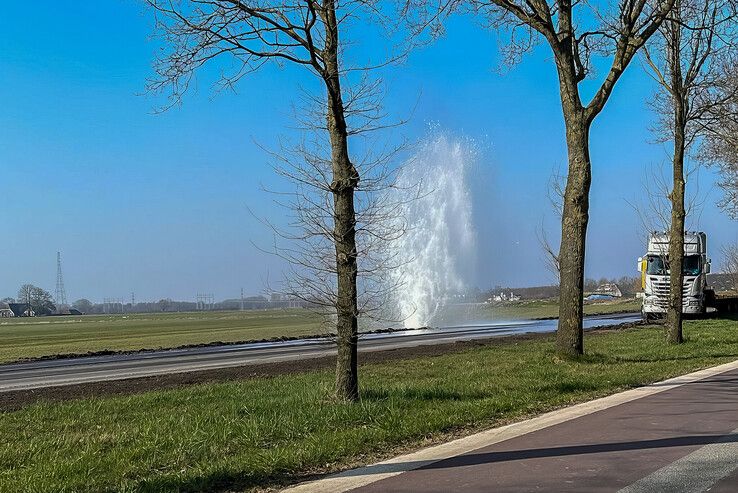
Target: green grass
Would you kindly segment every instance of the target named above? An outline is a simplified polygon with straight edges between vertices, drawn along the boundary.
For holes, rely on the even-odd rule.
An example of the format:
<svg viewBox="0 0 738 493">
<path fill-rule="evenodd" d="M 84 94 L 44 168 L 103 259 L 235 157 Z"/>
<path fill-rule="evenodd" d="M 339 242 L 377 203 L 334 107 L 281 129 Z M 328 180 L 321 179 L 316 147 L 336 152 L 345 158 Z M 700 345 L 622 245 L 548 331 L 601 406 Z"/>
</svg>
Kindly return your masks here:
<svg viewBox="0 0 738 493">
<path fill-rule="evenodd" d="M 0 362 L 57 354 L 81 353 L 105 350 L 130 350 L 176 346 L 220 341 L 227 342 L 263 339 L 282 336 L 301 336 L 321 333 L 325 331 L 318 316 L 305 309 L 284 310 L 139 314 L 96 316 L 48 317 L 21 319 L 1 319 L 0 326 Z"/>
<path fill-rule="evenodd" d="M 283 310 L 134 314 L 122 315 L 58 317 L 43 317 L 28 319 L 0 319 L 0 363 L 29 358 L 60 354 L 76 354 L 107 350 L 118 351 L 163 348 L 215 342 L 232 342 L 312 335 L 330 332 L 323 324 L 319 316 L 304 308 Z M 451 308 L 445 312 L 449 323 L 461 323 L 465 320 L 540 318 L 557 317 L 558 307 L 556 300 L 542 300 L 496 305 L 472 305 Z M 632 300 L 585 305 L 587 314 L 638 310 L 639 306 Z"/>
<path fill-rule="evenodd" d="M 547 318 L 558 317 L 558 300 L 531 300 L 496 306 L 492 304 L 488 310 L 496 317 L 501 319 L 506 318 L 516 319 L 523 318 Z M 628 298 L 620 300 L 589 303 L 584 305 L 584 311 L 586 315 L 600 315 L 624 312 L 639 312 L 641 307 L 640 300 Z"/>
<path fill-rule="evenodd" d="M 553 355 L 553 337 L 478 348 L 454 354 L 362 366 L 361 371 L 362 403 L 352 405 L 331 400 L 332 371 L 325 371 L 266 379 L 201 385 L 132 396 L 37 404 L 14 412 L 0 413 L 0 490 L 11 492 L 162 491 L 239 490 L 277 486 L 294 481 L 316 471 L 334 470 L 397 453 L 400 449 L 427 444 L 460 433 L 466 433 L 738 358 L 738 321 L 706 320 L 686 323 L 687 342 L 679 347 L 664 344 L 661 328 L 644 328 L 586 336 L 587 355 L 578 361 L 562 360 Z"/>
<path fill-rule="evenodd" d="M 527 300 L 515 302 L 508 302 L 484 304 L 457 305 L 445 310 L 438 325 L 446 323 L 458 323 L 465 320 L 477 320 L 481 319 L 506 320 L 553 318 L 558 317 L 558 299 L 547 299 L 545 300 Z M 624 312 L 640 312 L 640 300 L 632 298 L 609 301 L 601 301 L 584 304 L 584 311 L 586 315 L 603 315 Z"/>
</svg>

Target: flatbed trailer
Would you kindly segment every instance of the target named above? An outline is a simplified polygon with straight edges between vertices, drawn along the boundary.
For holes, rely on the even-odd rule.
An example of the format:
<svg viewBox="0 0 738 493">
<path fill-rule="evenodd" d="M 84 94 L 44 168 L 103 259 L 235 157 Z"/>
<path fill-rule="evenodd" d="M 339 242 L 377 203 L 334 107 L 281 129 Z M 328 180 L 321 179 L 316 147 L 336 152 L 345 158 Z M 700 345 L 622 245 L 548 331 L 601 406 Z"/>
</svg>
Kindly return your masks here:
<svg viewBox="0 0 738 493">
<path fill-rule="evenodd" d="M 705 303 L 708 308 L 714 308 L 718 314 L 725 314 L 738 313 L 738 296 L 732 295 L 725 295 L 717 294 L 711 289 L 705 289 Z"/>
</svg>

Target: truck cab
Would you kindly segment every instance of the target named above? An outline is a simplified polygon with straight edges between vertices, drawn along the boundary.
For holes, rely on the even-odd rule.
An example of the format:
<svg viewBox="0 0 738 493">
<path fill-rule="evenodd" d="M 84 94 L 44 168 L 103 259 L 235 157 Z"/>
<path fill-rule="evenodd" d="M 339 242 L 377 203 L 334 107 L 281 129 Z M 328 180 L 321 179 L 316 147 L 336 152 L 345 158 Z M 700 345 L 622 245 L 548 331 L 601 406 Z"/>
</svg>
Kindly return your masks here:
<svg viewBox="0 0 738 493">
<path fill-rule="evenodd" d="M 642 314 L 645 319 L 661 318 L 666 314 L 669 301 L 670 287 L 669 252 L 669 234 L 655 232 L 649 235 L 647 255 L 638 259 L 638 269 L 641 273 L 643 293 L 642 298 Z M 683 290 L 683 300 L 682 313 L 696 315 L 706 313 L 707 295 L 706 291 L 707 275 L 710 271 L 710 260 L 706 255 L 706 234 L 702 232 L 686 232 L 684 237 Z"/>
</svg>

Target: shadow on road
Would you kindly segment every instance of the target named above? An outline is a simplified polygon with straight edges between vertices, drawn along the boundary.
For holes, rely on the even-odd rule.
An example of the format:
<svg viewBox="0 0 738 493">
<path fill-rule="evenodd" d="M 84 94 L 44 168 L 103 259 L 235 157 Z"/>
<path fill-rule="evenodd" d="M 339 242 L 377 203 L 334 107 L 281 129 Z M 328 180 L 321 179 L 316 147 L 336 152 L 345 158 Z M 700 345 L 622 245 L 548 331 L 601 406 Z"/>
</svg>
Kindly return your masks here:
<svg viewBox="0 0 738 493">
<path fill-rule="evenodd" d="M 361 469 L 345 472 L 340 475 L 346 477 L 395 472 L 402 472 L 416 469 L 429 470 L 453 468 L 529 459 L 545 458 L 625 451 L 691 446 L 703 446 L 715 443 L 738 443 L 738 435 L 731 434 L 727 435 L 698 435 L 649 440 L 580 445 L 494 452 L 481 452 L 466 454 L 435 462 L 423 461 L 414 461 L 372 465 Z"/>
</svg>

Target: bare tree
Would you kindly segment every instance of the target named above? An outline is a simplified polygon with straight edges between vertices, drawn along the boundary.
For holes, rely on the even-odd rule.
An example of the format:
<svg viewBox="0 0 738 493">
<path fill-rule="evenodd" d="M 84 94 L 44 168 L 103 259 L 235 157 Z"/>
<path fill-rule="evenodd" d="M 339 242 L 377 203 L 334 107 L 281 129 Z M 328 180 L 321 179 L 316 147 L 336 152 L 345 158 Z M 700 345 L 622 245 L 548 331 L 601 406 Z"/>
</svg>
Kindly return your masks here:
<svg viewBox="0 0 738 493">
<path fill-rule="evenodd" d="M 589 152 L 589 136 L 592 123 L 604 108 L 616 84 L 638 51 L 655 32 L 671 10 L 674 0 L 626 0 L 594 3 L 565 0 L 447 0 L 428 6 L 424 1 L 406 0 L 405 9 L 416 29 L 432 26 L 431 32 L 438 32 L 442 17 L 456 11 L 470 11 L 485 20 L 489 27 L 510 33 L 510 41 L 505 52 L 507 61 L 515 63 L 542 38 L 551 48 L 559 80 L 561 104 L 566 128 L 566 140 L 568 151 L 568 172 L 563 205 L 561 242 L 559 257 L 561 276 L 560 315 L 557 335 L 557 349 L 561 355 L 576 356 L 583 353 L 583 292 L 586 232 L 589 218 L 589 194 L 591 179 L 591 164 Z M 581 83 L 593 74 L 597 57 L 609 58 L 609 67 L 588 103 L 584 102 L 581 93 Z"/>
<path fill-rule="evenodd" d="M 730 277 L 731 284 L 734 291 L 738 293 L 738 243 L 734 243 L 732 244 L 724 245 L 721 249 L 721 253 L 723 257 L 722 271 Z"/>
<path fill-rule="evenodd" d="M 717 84 L 718 91 L 724 97 L 724 103 L 711 109 L 709 113 L 709 118 L 699 157 L 707 164 L 716 166 L 720 170 L 721 178 L 719 184 L 725 194 L 719 204 L 732 219 L 738 219 L 738 73 L 735 69 L 738 59 L 735 53 L 731 53 L 725 56 L 722 73 Z"/>
<path fill-rule="evenodd" d="M 330 152 L 316 127 L 303 120 L 303 127 L 312 138 L 296 144 L 283 143 L 279 151 L 270 153 L 274 161 L 275 172 L 284 177 L 295 189 L 286 192 L 270 189 L 264 190 L 276 197 L 274 202 L 287 212 L 287 226 L 281 226 L 270 220 L 260 219 L 274 233 L 274 242 L 269 248 L 257 247 L 286 261 L 289 270 L 281 281 L 268 287 L 268 291 L 304 301 L 329 323 L 335 323 L 336 303 L 338 298 L 337 265 L 335 258 L 334 233 L 331 227 L 335 213 L 335 203 L 331 198 L 331 165 Z M 390 245 L 407 231 L 402 206 L 408 201 L 413 200 L 421 193 L 422 185 L 407 191 L 396 183 L 398 167 L 390 166 L 390 161 L 405 145 L 381 147 L 375 140 L 365 145 L 367 152 L 362 153 L 354 166 L 363 178 L 355 190 L 355 217 L 357 276 L 357 316 L 361 315 L 363 323 L 400 320 L 398 314 L 388 308 L 388 300 L 401 286 L 390 274 L 402 261 Z"/>
<path fill-rule="evenodd" d="M 23 284 L 19 289 L 17 297 L 19 303 L 24 303 L 30 310 L 32 306 L 34 292 L 37 288 L 31 284 Z"/>
<path fill-rule="evenodd" d="M 41 288 L 38 287 L 31 284 L 23 284 L 19 290 L 18 295 L 18 300 L 19 302 L 27 305 L 29 311 L 37 314 L 46 315 L 53 313 L 56 309 L 51 294 Z"/>
<path fill-rule="evenodd" d="M 560 285 L 560 266 L 558 250 L 552 245 L 542 224 L 541 226 L 536 232 L 539 245 L 543 252 L 544 265 L 554 279 L 556 287 Z"/>
<path fill-rule="evenodd" d="M 559 250 L 552 245 L 543 224 L 536 232 L 536 235 L 540 246 L 544 254 L 544 262 L 546 267 L 549 272 L 555 279 L 556 286 L 560 286 L 560 271 Z M 564 194 L 566 177 L 559 172 L 559 170 L 555 170 L 550 176 L 548 188 L 548 195 L 551 208 L 555 215 L 561 220 L 563 209 Z"/>
<path fill-rule="evenodd" d="M 670 229 L 671 221 L 671 164 L 659 163 L 648 167 L 643 175 L 640 191 L 633 200 L 626 199 L 626 203 L 633 209 L 640 223 L 639 234 L 642 245 L 647 245 L 651 232 L 666 232 Z M 696 174 L 699 169 L 698 163 L 685 163 L 685 229 L 693 229 L 697 227 L 703 211 L 707 195 L 700 190 Z M 666 176 L 665 172 L 669 172 L 669 177 Z"/>
<path fill-rule="evenodd" d="M 685 205 L 685 191 L 686 185 L 685 160 L 693 143 L 703 135 L 710 124 L 711 112 L 726 103 L 727 99 L 719 90 L 719 77 L 723 70 L 723 65 L 733 46 L 734 32 L 733 22 L 734 15 L 733 0 L 676 0 L 672 13 L 659 29 L 659 35 L 652 38 L 652 44 L 643 51 L 648 67 L 661 88 L 653 104 L 661 118 L 657 128 L 663 141 L 671 140 L 673 145 L 671 190 L 669 194 L 670 203 L 669 242 L 670 294 L 667 312 L 667 340 L 671 343 L 678 344 L 683 342 L 682 323 L 684 240 L 686 210 Z"/>
<path fill-rule="evenodd" d="M 731 115 L 738 115 L 738 104 L 734 110 L 730 111 L 731 116 L 726 116 L 722 119 L 720 135 L 712 135 L 706 140 L 710 143 L 704 147 L 702 157 L 719 167 L 721 178 L 719 184 L 724 194 L 718 205 L 733 219 L 738 219 L 738 118 Z"/>
<path fill-rule="evenodd" d="M 634 200 L 626 200 L 627 204 L 633 209 L 640 223 L 639 234 L 642 246 L 648 245 L 650 235 L 655 232 L 663 232 L 667 234 L 671 226 L 671 207 L 672 187 L 664 172 L 671 171 L 671 164 L 659 163 L 661 164 L 650 166 L 644 174 L 640 192 Z M 707 194 L 701 192 L 699 188 L 699 181 L 691 178 L 699 169 L 698 164 L 690 165 L 685 162 L 685 217 L 684 221 L 685 229 L 693 229 L 697 228 L 703 211 Z M 639 289 L 645 289 L 645 277 L 638 277 L 638 283 Z M 661 258 L 664 265 L 668 265 L 668 251 Z"/>
<path fill-rule="evenodd" d="M 302 187 L 325 186 L 331 203 L 310 203 L 317 196 L 298 190 L 294 198 L 299 204 L 297 219 L 311 225 L 300 238 L 308 248 L 312 239 L 329 236 L 333 249 L 330 256 L 313 257 L 318 275 L 308 281 L 307 291 L 319 292 L 332 298 L 337 336 L 336 396 L 353 402 L 359 398 L 357 363 L 358 315 L 359 311 L 357 282 L 359 249 L 357 242 L 356 192 L 360 184 L 360 173 L 349 153 L 349 138 L 353 133 L 371 130 L 382 116 L 369 101 L 376 95 L 374 84 L 360 82 L 357 89 L 348 88 L 348 75 L 357 68 L 344 66 L 345 24 L 358 18 L 362 11 L 377 15 L 380 7 L 370 2 L 349 0 L 340 3 L 334 0 L 146 0 L 157 15 L 157 30 L 167 46 L 155 65 L 157 76 L 150 89 L 169 91 L 172 105 L 178 103 L 190 84 L 197 69 L 214 59 L 225 56 L 236 62 L 234 72 L 222 74 L 221 87 L 231 88 L 244 77 L 270 62 L 289 63 L 304 68 L 319 80 L 325 95 L 314 101 L 322 105 L 318 112 L 322 119 L 320 128 L 328 138 L 300 147 L 300 158 L 307 164 L 291 167 L 286 173 Z M 363 121 L 350 127 L 349 120 L 352 115 L 363 117 Z M 287 252 L 286 257 L 300 258 L 299 252 Z M 317 211 L 332 211 L 329 218 Z M 323 287 L 335 285 L 335 290 Z"/>
</svg>

